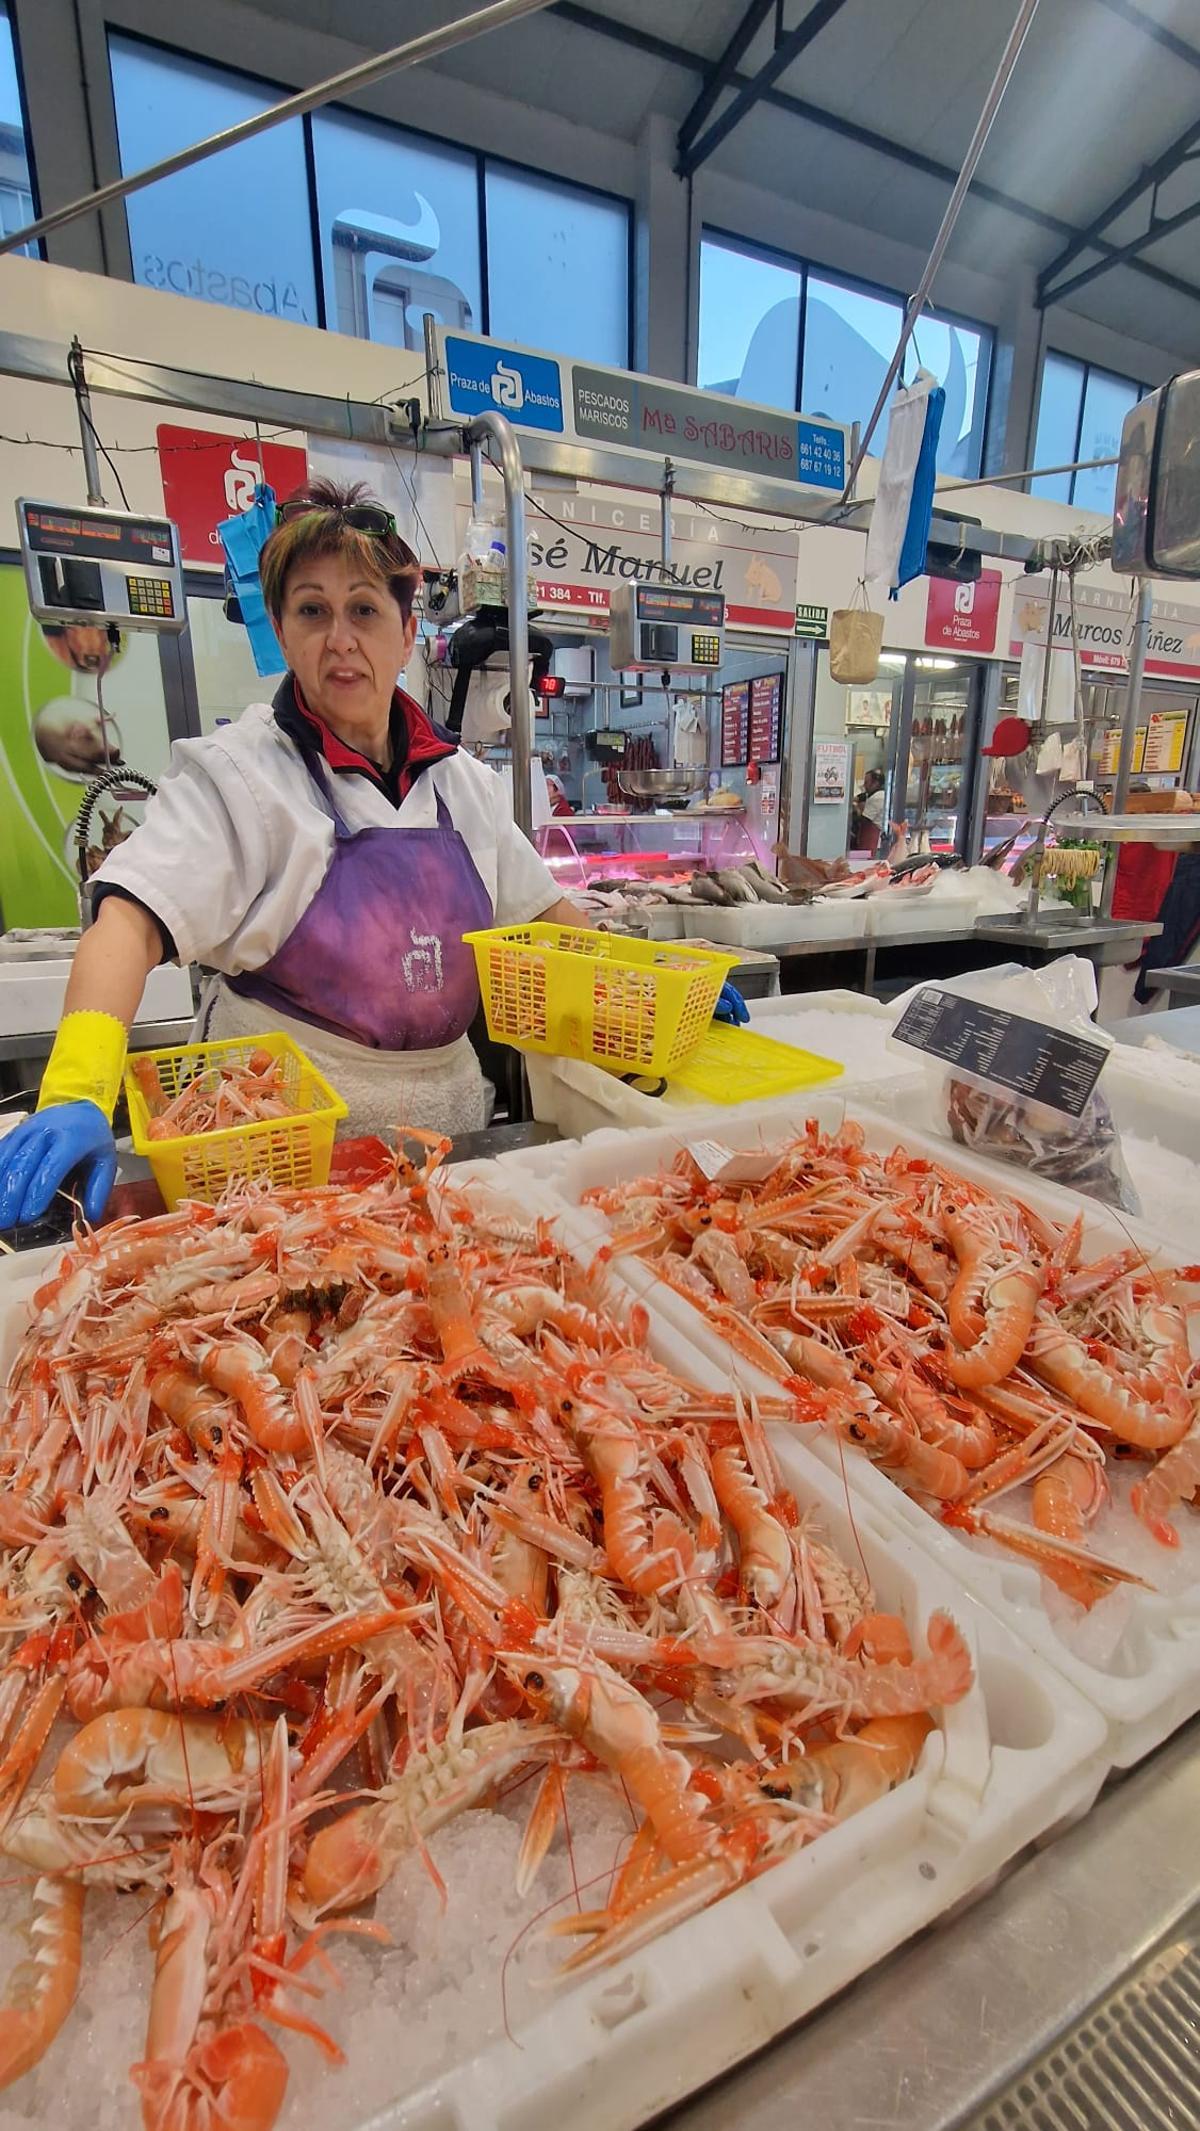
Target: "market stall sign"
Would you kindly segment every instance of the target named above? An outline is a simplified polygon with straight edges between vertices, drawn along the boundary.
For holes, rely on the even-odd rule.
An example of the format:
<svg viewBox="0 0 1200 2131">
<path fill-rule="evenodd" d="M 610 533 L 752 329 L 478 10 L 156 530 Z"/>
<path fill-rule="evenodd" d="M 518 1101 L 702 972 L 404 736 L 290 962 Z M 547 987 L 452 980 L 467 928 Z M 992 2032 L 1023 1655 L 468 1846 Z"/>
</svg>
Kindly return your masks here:
<svg viewBox="0 0 1200 2131">
<path fill-rule="evenodd" d="M 594 366 L 441 328 L 437 329 L 449 411 L 469 417 L 496 408 L 516 427 L 615 449 L 777 479 L 827 495 L 843 489 L 849 462 L 850 430 L 825 418 L 795 415 L 625 371 Z"/>
<path fill-rule="evenodd" d="M 941 578 L 930 578 L 927 595 L 925 641 L 928 646 L 958 651 L 986 654 L 995 650 L 1000 601 L 1003 579 L 1000 571 L 983 569 L 975 582 L 955 582 Z"/>
<path fill-rule="evenodd" d="M 794 632 L 797 637 L 823 642 L 828 636 L 828 607 L 824 605 L 803 603 L 796 606 Z"/>
<path fill-rule="evenodd" d="M 1101 1045 L 1014 1013 L 933 987 L 922 987 L 902 1014 L 893 1031 L 896 1040 L 955 1067 L 964 1075 L 1078 1118 L 1086 1108 L 1108 1053 Z"/>
<path fill-rule="evenodd" d="M 851 751 L 850 743 L 822 741 L 814 746 L 812 800 L 814 804 L 844 803 L 848 794 Z"/>
<path fill-rule="evenodd" d="M 792 633 L 799 535 L 793 530 L 743 527 L 678 503 L 671 511 L 671 564 L 662 565 L 660 513 L 656 503 L 631 496 L 629 491 L 590 489 L 577 495 L 556 493 L 549 510 L 532 494 L 528 509 L 529 546 L 538 599 L 543 609 L 563 608 L 604 619 L 608 614 L 613 587 L 623 582 L 674 586 L 698 592 L 723 593 L 728 625 Z"/>
<path fill-rule="evenodd" d="M 1074 602 L 1076 631 L 1082 663 L 1090 668 L 1126 672 L 1132 629 L 1132 607 L 1128 592 L 1076 584 Z M 1178 679 L 1200 679 L 1200 610 L 1169 599 L 1154 599 L 1145 666 L 1146 672 Z M 1034 578 L 1014 591 L 1011 655 L 1019 658 L 1023 643 L 1046 644 L 1049 609 L 1050 580 Z M 1067 587 L 1063 584 L 1055 607 L 1053 646 L 1070 650 L 1072 645 L 1071 607 Z"/>
<path fill-rule="evenodd" d="M 160 424 L 156 433 L 165 507 L 178 526 L 183 561 L 223 567 L 223 554 L 215 528 L 220 521 L 250 507 L 261 465 L 266 479 L 282 500 L 304 484 L 309 472 L 304 449 L 275 442 L 257 443 L 253 436 Z"/>
</svg>

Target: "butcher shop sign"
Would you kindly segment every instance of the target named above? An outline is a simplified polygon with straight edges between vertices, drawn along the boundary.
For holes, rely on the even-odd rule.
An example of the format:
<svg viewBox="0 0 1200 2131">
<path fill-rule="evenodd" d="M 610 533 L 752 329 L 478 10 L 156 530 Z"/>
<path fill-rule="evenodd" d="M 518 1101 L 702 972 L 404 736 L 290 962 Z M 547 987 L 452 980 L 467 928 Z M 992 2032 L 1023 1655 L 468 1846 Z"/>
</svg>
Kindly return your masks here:
<svg viewBox="0 0 1200 2131">
<path fill-rule="evenodd" d="M 667 584 L 724 594 L 730 626 L 793 633 L 799 540 L 795 531 L 737 526 L 680 502 L 671 511 L 671 564 L 663 566 L 658 503 L 643 503 L 628 491 L 588 490 L 585 495 L 554 494 L 553 519 L 531 496 L 528 513 L 531 564 L 542 609 L 564 609 L 605 619 L 614 586 L 626 581 Z"/>
<path fill-rule="evenodd" d="M 1088 668 L 1126 672 L 1132 631 L 1132 603 L 1128 591 L 1076 585 L 1074 601 L 1075 629 L 1082 664 Z M 1168 599 L 1154 599 L 1146 658 L 1146 673 L 1188 680 L 1200 678 L 1200 610 Z M 1018 658 L 1025 642 L 1045 646 L 1051 589 L 1046 578 L 1033 578 L 1014 587 L 1012 655 Z M 1064 584 L 1056 603 L 1053 636 L 1054 648 L 1072 649 L 1071 604 Z"/>
</svg>

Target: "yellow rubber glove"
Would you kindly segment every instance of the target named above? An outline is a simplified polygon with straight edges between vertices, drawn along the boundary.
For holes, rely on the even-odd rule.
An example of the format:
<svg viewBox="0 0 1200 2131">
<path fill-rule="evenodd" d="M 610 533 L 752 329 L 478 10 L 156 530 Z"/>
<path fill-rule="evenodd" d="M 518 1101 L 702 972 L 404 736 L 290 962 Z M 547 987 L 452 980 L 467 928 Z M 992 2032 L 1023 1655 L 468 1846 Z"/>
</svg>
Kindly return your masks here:
<svg viewBox="0 0 1200 2131">
<path fill-rule="evenodd" d="M 119 1018 L 102 1012 L 85 1010 L 68 1013 L 61 1021 L 42 1081 L 36 1108 L 40 1111 L 54 1105 L 83 1100 L 93 1103 L 111 1121 L 121 1086 L 127 1047 L 127 1030 Z"/>
</svg>

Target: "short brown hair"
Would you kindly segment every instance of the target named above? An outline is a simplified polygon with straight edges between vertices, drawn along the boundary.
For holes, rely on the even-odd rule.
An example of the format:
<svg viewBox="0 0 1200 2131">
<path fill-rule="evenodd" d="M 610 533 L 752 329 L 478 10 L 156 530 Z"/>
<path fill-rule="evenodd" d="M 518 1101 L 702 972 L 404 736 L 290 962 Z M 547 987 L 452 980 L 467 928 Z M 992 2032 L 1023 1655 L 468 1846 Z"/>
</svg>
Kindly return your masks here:
<svg viewBox="0 0 1200 2131">
<path fill-rule="evenodd" d="M 320 556 L 342 555 L 363 569 L 364 573 L 387 587 L 398 604 L 407 623 L 422 575 L 418 558 L 397 532 L 381 538 L 349 526 L 340 514 L 353 505 L 378 503 L 364 482 L 340 483 L 321 477 L 306 484 L 286 500 L 291 507 L 301 502 L 310 508 L 278 525 L 264 544 L 258 565 L 264 601 L 275 623 L 280 622 L 289 576 L 298 563 Z"/>
</svg>

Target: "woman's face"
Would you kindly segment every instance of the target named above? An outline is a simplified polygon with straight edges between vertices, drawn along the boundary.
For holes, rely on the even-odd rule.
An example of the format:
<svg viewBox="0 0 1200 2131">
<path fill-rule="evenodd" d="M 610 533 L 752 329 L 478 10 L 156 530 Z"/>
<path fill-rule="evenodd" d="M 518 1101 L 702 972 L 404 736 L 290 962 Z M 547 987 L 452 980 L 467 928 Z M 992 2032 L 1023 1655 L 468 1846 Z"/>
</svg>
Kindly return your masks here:
<svg viewBox="0 0 1200 2131">
<path fill-rule="evenodd" d="M 298 561 L 288 579 L 277 635 L 306 704 L 353 744 L 371 753 L 385 740 L 394 686 L 410 657 L 416 631 L 415 616 L 406 621 L 387 584 L 364 575 L 357 560 L 336 554 Z"/>
</svg>

